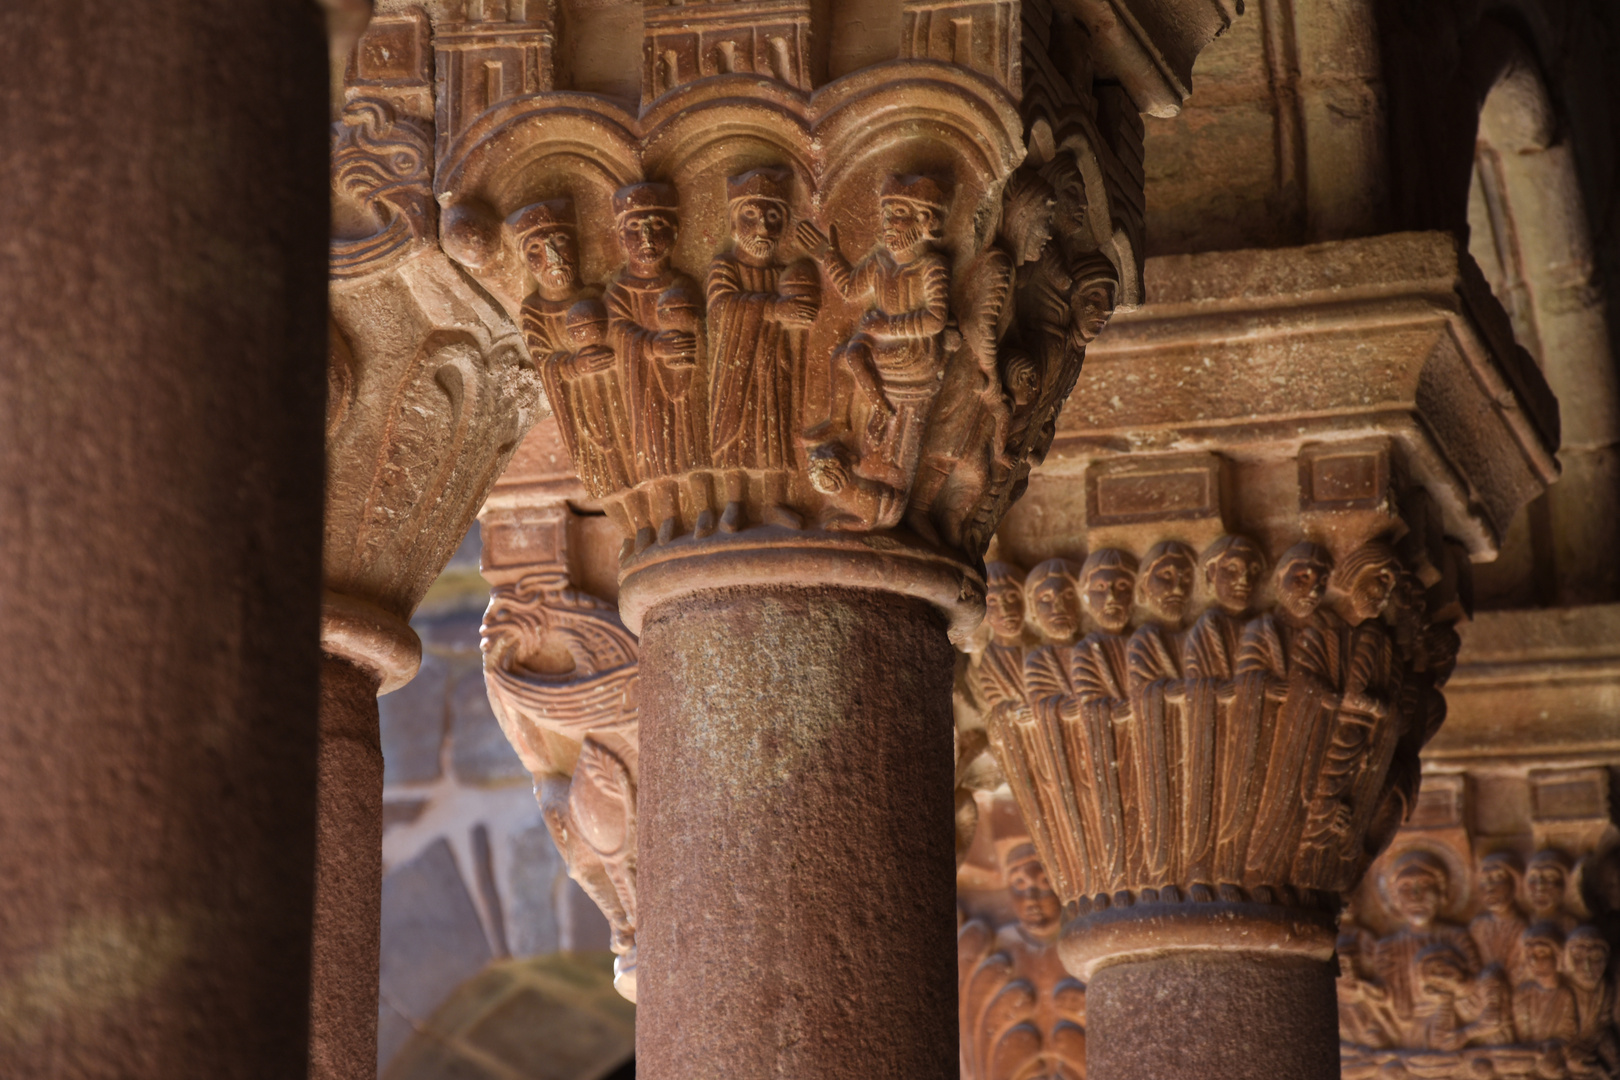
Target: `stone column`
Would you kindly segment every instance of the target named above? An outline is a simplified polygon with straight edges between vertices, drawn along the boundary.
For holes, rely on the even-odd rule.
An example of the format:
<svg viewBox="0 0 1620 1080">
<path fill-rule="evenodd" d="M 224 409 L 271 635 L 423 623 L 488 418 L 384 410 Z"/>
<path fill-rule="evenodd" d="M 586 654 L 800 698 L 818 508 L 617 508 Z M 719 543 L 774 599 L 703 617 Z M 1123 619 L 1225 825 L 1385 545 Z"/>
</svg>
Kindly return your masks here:
<svg viewBox="0 0 1620 1080">
<path fill-rule="evenodd" d="M 212 7 L 156 2 L 7 5 L 0 15 L 0 94 L 5 100 L 5 148 L 0 161 L 0 495 L 0 729 L 0 1075 L 11 1077 L 284 1078 L 302 1075 L 306 1060 L 315 795 L 326 226 L 326 42 L 317 6 L 253 0 Z"/>
<path fill-rule="evenodd" d="M 928 603 L 872 590 L 758 587 L 698 594 L 654 609 L 644 621 L 641 739 L 637 1070 L 653 1076 L 778 1076 L 798 1079 L 949 1075 L 956 1055 L 949 670 L 954 660 L 941 617 Z"/>
<path fill-rule="evenodd" d="M 951 1069 L 953 764 L 946 696 L 948 641 L 968 635 L 983 613 L 985 544 L 1051 442 L 1053 420 L 1110 312 L 1139 300 L 1141 107 L 1175 111 L 1196 49 L 1228 19 L 1215 3 L 1176 4 L 1176 47 L 1161 50 L 1154 20 L 1121 22 L 1112 4 L 1063 13 L 1041 4 L 892 4 L 882 18 L 899 39 L 851 41 L 848 19 L 798 0 L 717 5 L 696 23 L 687 9 L 644 9 L 641 70 L 605 77 L 619 52 L 528 4 L 438 25 L 441 242 L 519 324 L 557 420 L 557 452 L 579 475 L 578 500 L 617 527 L 609 552 L 622 628 L 571 588 L 582 569 L 560 555 L 553 499 L 509 499 L 486 511 L 486 571 L 496 589 L 485 630 L 491 701 L 536 780 L 542 806 L 573 873 L 613 921 L 620 990 L 638 1000 L 638 1073 L 661 1080 L 713 1073 L 796 1077 L 947 1074 Z M 597 95 L 630 86 L 640 102 Z"/>
<path fill-rule="evenodd" d="M 1171 1075 L 1328 1078 L 1339 1075 L 1334 956 L 1340 906 L 1418 803 L 1419 752 L 1445 718 L 1443 688 L 1457 659 L 1457 623 L 1470 615 L 1469 563 L 1492 558 L 1513 515 L 1557 476 L 1558 409 L 1533 363 L 1512 344 L 1503 315 L 1449 234 L 1404 234 L 1314 247 L 1148 260 L 1154 302 L 1116 320 L 1092 350 L 1045 467 L 1031 479 L 1031 500 L 1075 507 L 1075 515 L 1011 511 L 1000 532 L 995 580 L 1023 586 L 1030 624 L 1003 624 L 972 666 L 986 732 L 1065 910 L 1060 953 L 1069 971 L 1088 984 L 1088 1077 L 1123 1080 Z"/>
<path fill-rule="evenodd" d="M 439 248 L 432 186 L 434 129 L 429 26 L 425 13 L 410 11 L 374 17 L 341 71 L 342 94 L 331 129 L 331 197 L 334 210 L 329 257 L 331 321 L 328 327 L 326 525 L 323 565 L 320 772 L 310 1068 L 316 1080 L 368 1080 L 375 1076 L 382 858 L 382 761 L 376 697 L 408 683 L 420 663 L 421 645 L 407 620 L 465 536 L 480 505 L 537 413 L 538 388 L 511 323 Z M 356 5 L 332 0 L 340 14 Z"/>
</svg>

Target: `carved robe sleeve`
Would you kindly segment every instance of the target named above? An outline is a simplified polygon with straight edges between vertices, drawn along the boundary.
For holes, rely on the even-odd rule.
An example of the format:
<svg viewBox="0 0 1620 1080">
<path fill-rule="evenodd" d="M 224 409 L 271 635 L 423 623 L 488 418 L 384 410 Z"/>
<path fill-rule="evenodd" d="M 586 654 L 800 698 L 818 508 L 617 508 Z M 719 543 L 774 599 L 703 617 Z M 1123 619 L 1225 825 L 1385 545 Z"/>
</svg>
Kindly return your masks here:
<svg viewBox="0 0 1620 1080">
<path fill-rule="evenodd" d="M 943 258 L 933 254 L 919 261 L 920 265 L 913 270 L 922 276 L 922 304 L 910 311 L 885 317 L 880 330 L 885 336 L 915 340 L 930 339 L 943 331 L 949 314 L 949 270 Z"/>
</svg>

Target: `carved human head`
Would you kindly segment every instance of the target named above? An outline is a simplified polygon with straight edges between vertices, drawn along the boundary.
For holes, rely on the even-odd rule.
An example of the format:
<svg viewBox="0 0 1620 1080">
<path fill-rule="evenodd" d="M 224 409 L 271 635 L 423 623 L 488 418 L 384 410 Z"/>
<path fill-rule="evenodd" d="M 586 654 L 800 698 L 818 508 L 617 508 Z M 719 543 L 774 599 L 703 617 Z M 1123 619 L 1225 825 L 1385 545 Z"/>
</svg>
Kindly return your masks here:
<svg viewBox="0 0 1620 1080">
<path fill-rule="evenodd" d="M 1265 554 L 1254 541 L 1242 535 L 1228 534 L 1219 538 L 1206 548 L 1200 559 L 1205 582 L 1217 604 L 1232 615 L 1239 615 L 1249 610 L 1254 592 L 1266 569 Z"/>
<path fill-rule="evenodd" d="M 545 295 L 558 299 L 578 288 L 578 257 L 574 208 L 571 199 L 539 201 L 522 208 L 507 218 L 507 227 L 526 265 Z"/>
<path fill-rule="evenodd" d="M 1024 589 L 1025 577 L 1021 570 L 1004 562 L 994 561 L 987 564 L 986 621 L 993 635 L 1001 641 L 1016 640 L 1022 633 L 1025 617 Z"/>
<path fill-rule="evenodd" d="M 1028 618 L 1047 640 L 1053 642 L 1069 642 L 1077 635 L 1080 623 L 1080 606 L 1075 584 L 1075 567 L 1069 560 L 1054 558 L 1040 563 L 1030 571 L 1025 584 L 1025 605 Z"/>
<path fill-rule="evenodd" d="M 1035 170 L 1025 167 L 1015 172 L 1008 182 L 1004 193 L 1000 234 L 1003 243 L 1018 265 L 1038 259 L 1052 236 L 1055 193 L 1050 183 Z"/>
<path fill-rule="evenodd" d="M 1595 926 L 1582 924 L 1570 932 L 1565 945 L 1565 961 L 1572 981 L 1583 990 L 1594 991 L 1603 984 L 1607 973 L 1611 952 L 1610 946 Z"/>
<path fill-rule="evenodd" d="M 931 177 L 912 175 L 893 175 L 885 180 L 880 193 L 881 234 L 883 245 L 896 257 L 913 257 L 930 244 L 942 237 L 949 196 L 944 186 Z"/>
<path fill-rule="evenodd" d="M 1278 561 L 1276 572 L 1276 588 L 1279 605 L 1290 616 L 1302 620 L 1314 613 L 1323 599 L 1334 562 L 1325 548 L 1310 542 L 1299 542 L 1285 551 Z"/>
<path fill-rule="evenodd" d="M 1562 956 L 1564 941 L 1563 935 L 1557 925 L 1549 921 L 1540 921 L 1529 926 L 1520 936 L 1521 952 L 1526 972 L 1541 980 L 1556 978 Z"/>
<path fill-rule="evenodd" d="M 1395 550 L 1385 541 L 1373 540 L 1364 544 L 1344 560 L 1335 570 L 1335 584 L 1346 596 L 1350 621 L 1358 623 L 1377 617 L 1383 613 L 1400 581 L 1403 570 Z"/>
<path fill-rule="evenodd" d="M 1439 916 L 1447 901 L 1449 892 L 1449 874 L 1443 862 L 1433 853 L 1413 849 L 1400 856 L 1390 869 L 1387 890 L 1389 902 L 1395 914 L 1413 928 L 1425 927 Z"/>
<path fill-rule="evenodd" d="M 674 188 L 668 184 L 647 182 L 634 184 L 620 189 L 613 195 L 613 205 L 619 238 L 627 257 L 632 274 L 645 277 L 661 273 L 666 267 L 678 234 L 678 197 Z"/>
<path fill-rule="evenodd" d="M 588 298 L 577 302 L 568 309 L 565 320 L 565 324 L 570 341 L 577 346 L 602 344 L 606 340 L 607 320 L 606 309 L 600 300 Z"/>
<path fill-rule="evenodd" d="M 1497 852 L 1487 856 L 1481 861 L 1477 876 L 1479 893 L 1483 907 L 1488 911 L 1501 912 L 1512 908 L 1516 902 L 1520 878 L 1520 871 L 1514 856 L 1505 852 Z"/>
<path fill-rule="evenodd" d="M 754 265 L 766 265 L 774 255 L 788 222 L 791 173 L 787 168 L 767 167 L 753 170 L 727 179 L 727 192 L 730 223 L 737 257 Z"/>
<path fill-rule="evenodd" d="M 1544 849 L 1531 856 L 1525 874 L 1525 898 L 1533 914 L 1540 916 L 1558 912 L 1563 906 L 1567 887 L 1569 866 L 1562 853 L 1554 849 Z"/>
<path fill-rule="evenodd" d="M 1455 948 L 1448 944 L 1434 944 L 1419 950 L 1415 958 L 1418 974 L 1418 988 L 1426 997 L 1453 997 L 1465 988 L 1469 975 L 1468 962 Z"/>
<path fill-rule="evenodd" d="M 1016 914 L 1023 929 L 1031 936 L 1040 939 L 1049 939 L 1059 929 L 1061 918 L 1061 904 L 1050 883 L 1048 875 L 1033 844 L 1026 839 L 1007 844 L 1003 858 L 1003 869 Z"/>
<path fill-rule="evenodd" d="M 1091 553 L 1083 564 L 1080 575 L 1082 598 L 1087 614 L 1104 630 L 1110 633 L 1120 633 L 1129 625 L 1136 583 L 1137 563 L 1133 556 L 1119 549 L 1105 548 Z"/>
<path fill-rule="evenodd" d="M 1178 625 L 1184 618 L 1194 585 L 1196 572 L 1196 555 L 1188 545 L 1179 541 L 1161 541 L 1150 549 L 1143 560 L 1138 582 L 1139 599 L 1154 617 L 1168 624 Z"/>
<path fill-rule="evenodd" d="M 1097 244 L 1090 220 L 1089 200 L 1084 179 L 1071 152 L 1060 152 L 1042 168 L 1041 173 L 1054 190 L 1053 230 L 1066 256 L 1072 259 L 1083 252 L 1096 250 Z"/>
<path fill-rule="evenodd" d="M 1118 288 L 1118 272 L 1111 261 L 1099 252 L 1085 257 L 1075 269 L 1071 298 L 1075 331 L 1082 342 L 1088 343 L 1096 339 L 1102 332 L 1115 307 Z"/>
</svg>

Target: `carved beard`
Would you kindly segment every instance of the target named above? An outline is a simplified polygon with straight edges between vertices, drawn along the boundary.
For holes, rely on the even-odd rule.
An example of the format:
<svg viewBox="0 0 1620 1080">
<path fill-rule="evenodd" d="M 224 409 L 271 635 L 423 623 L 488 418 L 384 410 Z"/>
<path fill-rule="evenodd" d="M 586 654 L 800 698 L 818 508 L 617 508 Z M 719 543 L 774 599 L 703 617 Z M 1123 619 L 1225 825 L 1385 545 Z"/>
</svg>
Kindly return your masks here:
<svg viewBox="0 0 1620 1080">
<path fill-rule="evenodd" d="M 762 263 L 768 262 L 774 255 L 778 240 L 769 236 L 739 235 L 735 239 L 737 250 L 755 262 Z"/>
<path fill-rule="evenodd" d="M 884 244 L 892 254 L 899 254 L 913 250 L 930 238 L 926 228 L 919 223 L 902 228 L 885 229 L 883 233 Z"/>
</svg>

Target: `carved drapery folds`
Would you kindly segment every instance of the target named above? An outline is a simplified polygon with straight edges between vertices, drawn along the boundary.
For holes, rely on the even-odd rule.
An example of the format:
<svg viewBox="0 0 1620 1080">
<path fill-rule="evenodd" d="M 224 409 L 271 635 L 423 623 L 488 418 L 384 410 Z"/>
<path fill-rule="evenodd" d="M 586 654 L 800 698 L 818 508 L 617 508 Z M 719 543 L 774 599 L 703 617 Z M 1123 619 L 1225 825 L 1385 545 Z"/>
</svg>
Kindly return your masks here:
<svg viewBox="0 0 1620 1080">
<path fill-rule="evenodd" d="M 487 685 L 492 706 L 513 748 L 534 777 L 542 815 L 570 873 L 609 919 L 615 955 L 615 985 L 626 998 L 635 998 L 637 714 L 636 694 L 640 654 L 635 637 L 624 628 L 613 605 L 573 587 L 562 564 L 532 570 L 494 590 L 481 633 Z"/>
<path fill-rule="evenodd" d="M 1291 546 L 1277 558 L 1270 610 L 1256 606 L 1271 561 L 1253 539 L 1226 534 L 1198 554 L 1179 540 L 1162 541 L 1138 555 L 1115 548 L 1094 550 L 1082 563 L 1049 559 L 1027 575 L 1004 564 L 992 564 L 993 592 L 1024 595 L 993 597 L 992 639 L 971 661 L 968 679 L 1002 770 L 1066 909 L 1071 937 L 1106 934 L 1112 923 L 1210 906 L 1269 918 L 1288 908 L 1305 921 L 1330 925 L 1339 893 L 1352 887 L 1402 819 L 1415 792 L 1418 751 L 1444 716 L 1439 690 L 1455 659 L 1457 597 L 1445 588 L 1425 591 L 1409 558 L 1382 540 L 1369 541 L 1338 558 L 1308 541 Z M 1024 610 L 1039 640 L 1029 644 L 1009 612 Z"/>
<path fill-rule="evenodd" d="M 1611 947 L 1606 935 L 1590 921 L 1573 884 L 1578 875 L 1571 859 L 1555 847 L 1538 850 L 1525 862 L 1510 849 L 1473 853 L 1413 836 L 1403 838 L 1380 863 L 1375 880 L 1342 923 L 1338 944 L 1341 1051 L 1343 1076 L 1357 1080 L 1401 1074 L 1439 1078 L 1508 1077 L 1610 1080 L 1620 1074 L 1615 988 L 1609 970 Z"/>
<path fill-rule="evenodd" d="M 385 692 L 413 675 L 420 648 L 405 621 L 464 536 L 479 506 L 539 411 L 539 385 L 530 359 L 509 319 L 438 247 L 438 209 L 432 191 L 434 164 L 429 22 L 421 12 L 375 18 L 347 66 L 344 106 L 332 129 L 331 356 L 328 370 L 325 648 L 379 674 Z"/>
<path fill-rule="evenodd" d="M 1081 374 L 1082 398 L 1063 415 L 1056 458 L 1030 479 L 1035 510 L 1013 509 L 997 535 L 999 562 L 990 564 L 987 628 L 973 647 L 958 693 L 962 746 L 986 736 L 1065 909 L 1062 953 L 1070 971 L 1088 981 L 1100 966 L 1178 949 L 1277 950 L 1326 960 L 1333 953 L 1336 910 L 1416 803 L 1420 751 L 1445 718 L 1443 687 L 1457 659 L 1457 621 L 1469 615 L 1469 559 L 1488 559 L 1512 514 L 1555 476 L 1556 415 L 1537 376 L 1499 333 L 1500 311 L 1479 295 L 1449 238 L 1406 235 L 1289 252 L 1233 253 L 1150 261 L 1157 301 L 1118 319 Z M 1408 271 L 1410 282 L 1371 269 L 1368 257 Z"/>
<path fill-rule="evenodd" d="M 853 573 L 938 602 L 964 627 L 976 619 L 983 548 L 1052 439 L 1056 414 L 1077 376 L 1086 347 L 1116 307 L 1139 299 L 1140 120 L 1118 90 L 1093 91 L 1082 31 L 1043 3 L 906 4 L 901 58 L 815 86 L 808 49 L 811 11 L 798 1 L 647 8 L 640 110 L 559 85 L 544 49 L 530 90 L 497 98 L 441 74 L 439 115 L 459 117 L 435 178 L 444 247 L 518 322 L 584 485 L 624 532 L 622 609 L 632 630 L 648 606 L 680 586 L 686 561 L 703 558 L 708 585 L 758 579 L 768 562 L 810 582 Z"/>
</svg>

